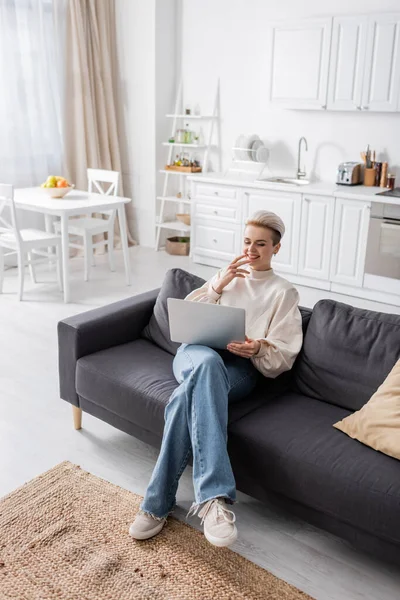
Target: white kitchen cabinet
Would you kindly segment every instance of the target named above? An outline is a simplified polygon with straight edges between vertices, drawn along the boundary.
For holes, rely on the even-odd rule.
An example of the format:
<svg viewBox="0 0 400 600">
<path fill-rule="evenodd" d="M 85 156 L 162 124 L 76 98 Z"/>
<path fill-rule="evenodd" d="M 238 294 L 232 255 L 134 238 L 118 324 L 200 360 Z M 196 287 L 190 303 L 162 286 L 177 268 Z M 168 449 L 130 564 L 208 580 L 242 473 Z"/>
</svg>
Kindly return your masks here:
<svg viewBox="0 0 400 600">
<path fill-rule="evenodd" d="M 329 61 L 332 27 L 332 17 L 274 22 L 268 29 L 269 67 L 269 98 L 272 103 L 281 105 L 287 108 L 303 108 L 326 109 Z"/>
<path fill-rule="evenodd" d="M 369 21 L 367 16 L 358 15 L 352 16 L 334 17 L 333 22 L 331 53 L 329 72 L 329 79 L 327 108 L 334 110 L 362 110 L 362 96 L 367 42 L 368 26 Z"/>
<path fill-rule="evenodd" d="M 242 214 L 242 203 L 239 191 L 235 186 L 219 184 L 203 181 L 192 183 L 192 199 L 191 218 L 192 222 L 191 241 L 191 257 L 195 262 L 216 267 L 225 267 L 241 250 Z"/>
<path fill-rule="evenodd" d="M 400 13 L 388 14 L 370 15 L 369 24 L 363 86 L 362 105 L 363 110 L 376 111 L 397 111 L 399 107 L 400 79 Z"/>
<path fill-rule="evenodd" d="M 285 224 L 285 234 L 283 240 L 282 246 L 277 255 L 273 258 L 272 265 L 277 271 L 296 274 L 298 270 L 298 251 L 300 231 L 301 203 L 301 194 L 297 193 L 279 192 L 251 189 L 249 189 L 243 192 L 244 196 L 243 214 L 244 220 L 246 219 L 257 210 L 266 210 L 271 211 L 279 215 Z"/>
<path fill-rule="evenodd" d="M 192 224 L 191 249 L 191 256 L 194 262 L 217 267 L 224 267 L 236 257 L 240 254 L 241 247 L 242 233 L 241 227 L 236 225 L 231 225 L 227 223 L 219 223 L 212 219 L 196 218 Z"/>
<path fill-rule="evenodd" d="M 284 221 L 286 229 L 279 254 L 271 260 L 273 268 L 294 284 L 391 304 L 398 305 L 399 284 L 398 280 L 365 273 L 369 227 L 370 221 L 371 205 L 378 211 L 380 205 L 371 189 L 362 187 L 345 189 L 316 184 L 304 189 L 289 190 L 284 187 L 276 188 L 224 177 L 213 175 L 208 178 L 199 176 L 191 178 L 192 217 L 191 238 L 191 257 L 194 262 L 218 268 L 225 267 L 236 256 L 242 253 L 245 220 L 257 210 L 267 210 L 277 213 Z M 399 207 L 395 204 L 391 206 L 382 206 L 382 216 L 397 218 Z"/>
<path fill-rule="evenodd" d="M 356 15 L 283 21 L 271 24 L 268 30 L 269 66 L 269 97 L 271 102 L 287 108 L 362 111 L 400 111 L 400 12 L 386 14 Z"/>
<path fill-rule="evenodd" d="M 231 186 L 225 186 L 205 183 L 203 184 L 198 184 L 194 187 L 192 217 L 195 219 L 200 218 L 205 218 L 214 219 L 215 222 L 241 223 L 241 202 L 239 198 L 237 189 Z"/>
<path fill-rule="evenodd" d="M 351 286 L 363 286 L 364 269 L 368 234 L 371 203 L 357 200 L 351 200 L 343 198 L 336 198 L 335 207 L 335 214 L 333 227 L 332 254 L 330 277 L 330 281 L 345 284 Z"/>
<path fill-rule="evenodd" d="M 334 219 L 335 197 L 329 196 L 305 195 L 302 200 L 298 274 L 302 276 L 325 280 L 329 281 L 333 224 Z"/>
</svg>

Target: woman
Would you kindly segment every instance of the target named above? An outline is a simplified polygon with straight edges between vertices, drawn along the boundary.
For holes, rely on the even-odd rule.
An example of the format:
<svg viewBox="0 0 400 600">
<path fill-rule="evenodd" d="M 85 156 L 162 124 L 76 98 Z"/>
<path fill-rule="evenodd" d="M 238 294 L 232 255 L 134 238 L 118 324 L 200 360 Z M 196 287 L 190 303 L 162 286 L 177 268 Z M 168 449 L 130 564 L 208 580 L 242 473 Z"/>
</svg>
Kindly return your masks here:
<svg viewBox="0 0 400 600">
<path fill-rule="evenodd" d="M 173 372 L 180 385 L 173 393 L 165 410 L 165 424 L 161 450 L 140 510 L 130 528 L 130 535 L 136 539 L 148 539 L 161 531 L 169 514 L 174 508 L 179 479 L 193 453 L 194 502 L 189 512 L 201 516 L 206 538 L 215 546 L 229 546 L 237 537 L 234 512 L 227 508 L 235 502 L 236 495 L 235 482 L 227 450 L 228 403 L 246 397 L 256 385 L 258 373 L 273 378 L 291 368 L 302 344 L 302 322 L 298 306 L 299 294 L 290 282 L 274 273 L 271 264 L 272 256 L 278 254 L 285 229 L 283 222 L 276 214 L 260 210 L 247 220 L 244 236 L 243 253 L 201 287 L 188 295 L 185 300 L 241 307 L 246 309 L 246 342 L 230 342 L 225 350 L 217 350 L 201 345 L 181 344 L 173 362 Z"/>
</svg>

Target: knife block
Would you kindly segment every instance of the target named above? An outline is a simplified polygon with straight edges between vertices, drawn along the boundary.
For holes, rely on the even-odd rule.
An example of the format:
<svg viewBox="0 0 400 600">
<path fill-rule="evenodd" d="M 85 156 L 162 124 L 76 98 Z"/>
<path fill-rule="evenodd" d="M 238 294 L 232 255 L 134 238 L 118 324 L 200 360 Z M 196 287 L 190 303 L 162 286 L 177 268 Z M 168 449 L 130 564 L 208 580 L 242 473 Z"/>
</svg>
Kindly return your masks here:
<svg viewBox="0 0 400 600">
<path fill-rule="evenodd" d="M 376 173 L 375 168 L 365 168 L 364 171 L 364 185 L 367 186 L 374 186 L 375 184 L 375 179 Z"/>
</svg>

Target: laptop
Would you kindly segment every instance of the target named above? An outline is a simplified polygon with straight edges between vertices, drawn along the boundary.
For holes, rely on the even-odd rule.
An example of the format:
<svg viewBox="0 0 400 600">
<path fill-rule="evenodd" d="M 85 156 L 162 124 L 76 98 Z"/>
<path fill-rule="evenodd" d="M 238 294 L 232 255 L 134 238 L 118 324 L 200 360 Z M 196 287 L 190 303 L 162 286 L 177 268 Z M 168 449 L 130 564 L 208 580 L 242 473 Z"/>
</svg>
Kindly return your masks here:
<svg viewBox="0 0 400 600">
<path fill-rule="evenodd" d="M 241 308 L 222 306 L 218 304 L 210 304 L 172 298 L 167 299 L 171 341 L 192 344 L 198 344 L 218 349 L 226 349 L 227 344 L 232 341 L 245 341 L 245 309 Z"/>
</svg>

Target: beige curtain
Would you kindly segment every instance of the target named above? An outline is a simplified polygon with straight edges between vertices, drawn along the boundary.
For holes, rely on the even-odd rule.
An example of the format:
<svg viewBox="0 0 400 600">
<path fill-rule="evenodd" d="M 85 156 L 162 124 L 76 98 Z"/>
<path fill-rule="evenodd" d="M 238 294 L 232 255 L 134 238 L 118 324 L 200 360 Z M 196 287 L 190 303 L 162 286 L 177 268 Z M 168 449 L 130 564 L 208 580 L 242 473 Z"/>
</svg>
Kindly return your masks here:
<svg viewBox="0 0 400 600">
<path fill-rule="evenodd" d="M 65 166 L 69 179 L 79 189 L 87 189 L 87 167 L 115 170 L 121 172 L 121 163 L 118 139 L 116 111 L 116 50 L 114 0 L 67 0 L 66 46 L 65 125 Z M 132 219 L 132 206 L 130 202 L 126 207 L 128 225 Z M 128 241 L 132 244 L 136 243 L 128 232 Z M 119 195 L 123 195 L 122 181 L 120 182 Z"/>
</svg>

